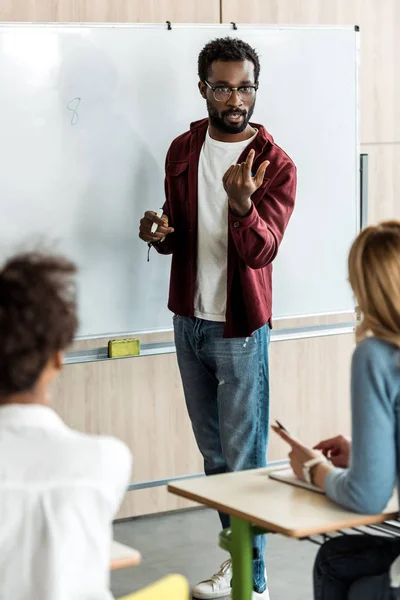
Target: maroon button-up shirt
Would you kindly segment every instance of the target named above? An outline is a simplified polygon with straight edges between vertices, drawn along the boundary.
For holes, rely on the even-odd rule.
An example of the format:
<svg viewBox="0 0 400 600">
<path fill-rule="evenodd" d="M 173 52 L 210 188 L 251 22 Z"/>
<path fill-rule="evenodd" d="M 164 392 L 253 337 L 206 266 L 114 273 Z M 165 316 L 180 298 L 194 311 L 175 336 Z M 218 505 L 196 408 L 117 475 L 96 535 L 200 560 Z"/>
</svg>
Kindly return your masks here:
<svg viewBox="0 0 400 600">
<path fill-rule="evenodd" d="M 246 147 L 238 162 L 244 162 L 250 149 L 255 149 L 253 168 L 255 174 L 262 161 L 270 160 L 263 183 L 252 196 L 252 208 L 246 216 L 239 217 L 229 210 L 228 224 L 227 289 L 226 322 L 224 337 L 246 337 L 269 321 L 272 315 L 272 262 L 277 255 L 278 249 L 294 207 L 296 191 L 296 167 L 284 151 L 275 144 L 273 138 L 262 125 L 252 124 L 258 131 L 256 138 Z M 175 231 L 167 236 L 163 242 L 155 246 L 160 254 L 172 254 L 172 262 L 168 308 L 179 316 L 193 317 L 197 266 L 197 229 L 198 167 L 200 154 L 208 127 L 208 119 L 192 123 L 190 130 L 173 141 L 167 154 L 165 185 L 166 200 L 163 209 Z"/>
</svg>

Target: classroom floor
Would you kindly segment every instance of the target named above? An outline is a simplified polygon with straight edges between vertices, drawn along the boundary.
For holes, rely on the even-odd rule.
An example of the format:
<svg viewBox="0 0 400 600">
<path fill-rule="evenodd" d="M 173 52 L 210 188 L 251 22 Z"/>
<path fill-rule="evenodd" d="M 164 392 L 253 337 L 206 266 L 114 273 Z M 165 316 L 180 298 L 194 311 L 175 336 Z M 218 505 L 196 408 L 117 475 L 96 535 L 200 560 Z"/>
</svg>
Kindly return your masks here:
<svg viewBox="0 0 400 600">
<path fill-rule="evenodd" d="M 112 573 L 112 592 L 116 598 L 137 590 L 165 575 L 172 573 L 180 573 L 187 577 L 191 585 L 211 575 L 227 557 L 226 553 L 217 546 L 219 521 L 215 512 L 207 509 L 192 510 L 152 517 L 147 517 L 116 523 L 114 527 L 114 537 L 117 541 L 134 547 L 142 552 L 143 558 L 142 564 L 135 568 L 125 569 Z M 312 567 L 318 547 L 310 542 L 291 540 L 278 535 L 271 535 L 268 542 L 267 553 L 267 565 L 271 600 L 312 600 Z"/>
</svg>

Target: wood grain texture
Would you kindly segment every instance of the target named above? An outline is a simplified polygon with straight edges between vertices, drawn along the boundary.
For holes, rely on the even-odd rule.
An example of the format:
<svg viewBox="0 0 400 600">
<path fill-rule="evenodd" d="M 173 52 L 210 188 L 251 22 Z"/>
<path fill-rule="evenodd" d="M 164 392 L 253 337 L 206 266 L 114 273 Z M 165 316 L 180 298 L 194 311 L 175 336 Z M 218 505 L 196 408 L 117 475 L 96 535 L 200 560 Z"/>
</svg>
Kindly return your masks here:
<svg viewBox="0 0 400 600">
<path fill-rule="evenodd" d="M 270 349 L 271 409 L 271 422 L 277 419 L 307 443 L 314 445 L 322 439 L 339 433 L 350 434 L 350 362 L 355 343 L 353 334 L 327 337 L 272 343 Z M 271 431 L 268 456 L 269 461 L 277 460 L 287 457 L 288 449 L 278 436 Z"/>
<path fill-rule="evenodd" d="M 118 515 L 118 519 L 137 516 L 161 513 L 197 507 L 197 504 L 184 498 L 172 495 L 168 491 L 166 485 L 159 487 L 134 491 L 127 493 Z M 201 472 L 201 468 L 200 470 L 196 472 Z"/>
<path fill-rule="evenodd" d="M 334 0 L 324 2 L 320 0 L 246 0 L 221 0 L 223 22 L 314 25 L 359 25 L 361 33 L 361 76 L 360 80 L 361 92 L 360 102 L 361 110 L 361 141 L 367 143 L 400 141 L 400 83 L 398 75 L 398 67 L 400 55 L 400 38 L 397 33 L 400 27 L 400 3 L 396 0 L 382 0 L 378 2 L 371 0 Z"/>
<path fill-rule="evenodd" d="M 164 22 L 168 19 L 172 22 L 219 22 L 220 12 L 219 0 L 87 0 L 3 0 L 0 7 L 0 20 L 5 21 L 60 22 Z"/>
<path fill-rule="evenodd" d="M 352 322 L 356 320 L 356 312 L 344 313 L 311 316 L 307 317 L 278 319 L 273 320 L 273 329 L 276 330 L 298 328 L 310 327 L 324 325 L 339 324 Z"/>
<path fill-rule="evenodd" d="M 54 408 L 70 426 L 85 432 L 115 435 L 127 443 L 134 457 L 133 482 L 157 480 L 202 471 L 202 460 L 197 450 L 183 399 L 183 392 L 174 354 L 152 357 L 146 357 L 66 366 L 55 386 L 54 394 Z M 160 507 L 161 493 L 157 487 L 132 494 L 132 502 L 126 502 L 119 516 L 127 516 L 126 507 L 134 504 L 134 514 L 143 514 L 176 508 L 176 501 Z"/>
</svg>

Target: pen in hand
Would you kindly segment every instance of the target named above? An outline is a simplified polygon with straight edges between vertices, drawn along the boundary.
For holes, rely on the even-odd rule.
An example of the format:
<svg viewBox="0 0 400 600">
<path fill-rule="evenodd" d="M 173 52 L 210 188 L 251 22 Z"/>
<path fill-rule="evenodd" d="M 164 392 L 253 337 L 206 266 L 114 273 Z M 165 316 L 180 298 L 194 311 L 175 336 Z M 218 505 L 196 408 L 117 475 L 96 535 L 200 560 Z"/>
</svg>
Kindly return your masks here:
<svg viewBox="0 0 400 600">
<path fill-rule="evenodd" d="M 278 427 L 289 435 L 291 435 L 288 429 L 281 424 L 283 423 L 281 423 L 277 420 L 275 420 L 276 423 Z"/>
</svg>

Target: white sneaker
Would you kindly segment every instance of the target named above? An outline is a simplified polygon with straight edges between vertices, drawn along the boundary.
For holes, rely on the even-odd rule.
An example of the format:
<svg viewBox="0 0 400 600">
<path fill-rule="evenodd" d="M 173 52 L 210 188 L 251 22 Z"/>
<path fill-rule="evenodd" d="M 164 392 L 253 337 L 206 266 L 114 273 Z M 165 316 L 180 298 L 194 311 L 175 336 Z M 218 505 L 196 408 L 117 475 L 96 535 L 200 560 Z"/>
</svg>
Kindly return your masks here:
<svg viewBox="0 0 400 600">
<path fill-rule="evenodd" d="M 268 588 L 262 593 L 258 593 L 254 591 L 253 592 L 252 596 L 252 600 L 270 600 L 270 598 Z"/>
<path fill-rule="evenodd" d="M 201 582 L 191 591 L 194 598 L 204 600 L 208 600 L 226 597 L 230 595 L 231 591 L 232 567 L 232 563 L 230 559 L 221 564 L 220 570 L 209 579 Z M 263 595 L 258 595 L 258 596 L 264 600 Z"/>
</svg>

